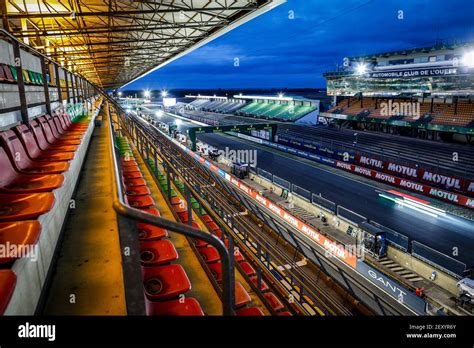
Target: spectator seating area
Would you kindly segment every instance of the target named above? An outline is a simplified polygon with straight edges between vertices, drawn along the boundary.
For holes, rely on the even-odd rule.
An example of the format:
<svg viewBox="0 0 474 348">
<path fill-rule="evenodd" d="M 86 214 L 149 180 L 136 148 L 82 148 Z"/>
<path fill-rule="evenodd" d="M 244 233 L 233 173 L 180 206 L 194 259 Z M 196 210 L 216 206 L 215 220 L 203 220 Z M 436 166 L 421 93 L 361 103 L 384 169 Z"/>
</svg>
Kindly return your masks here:
<svg viewBox="0 0 474 348">
<path fill-rule="evenodd" d="M 33 315 L 38 301 L 54 252 L 87 149 L 93 129 L 93 120 L 101 108 L 101 100 L 94 101 L 96 112 L 90 117 L 82 104 L 68 106 L 66 110 L 58 109 L 51 115 L 43 115 L 30 120 L 30 125 L 21 124 L 0 132 L 0 244 L 8 247 L 9 253 L 0 256 L 0 314 L 19 315 Z"/>
<path fill-rule="evenodd" d="M 205 111 L 220 113 L 232 113 L 243 107 L 246 103 L 240 103 L 229 101 L 223 101 L 215 100 L 217 101 L 205 100 L 198 99 L 186 105 L 188 109 L 195 109 Z"/>
<path fill-rule="evenodd" d="M 351 97 L 342 100 L 335 106 L 328 111 L 328 113 L 339 114 L 343 114 L 351 116 L 381 119 L 401 120 L 408 122 L 422 122 L 440 125 L 464 127 L 474 127 L 474 102 L 471 100 L 459 100 L 456 107 L 455 103 L 432 103 L 428 100 L 419 104 L 419 114 L 413 112 L 406 114 L 401 113 L 396 115 L 389 113 L 386 114 L 382 112 L 382 107 L 383 103 L 389 103 L 389 99 L 364 97 L 362 101 L 356 97 Z M 391 99 L 393 106 L 393 102 L 414 104 L 418 103 L 418 99 L 409 99 L 397 98 L 398 99 Z"/>
<path fill-rule="evenodd" d="M 2 63 L 0 63 L 0 83 L 18 83 L 18 75 L 16 67 Z M 41 73 L 29 70 L 23 69 L 22 72 L 23 80 L 26 85 L 43 85 L 44 81 Z M 51 81 L 48 74 L 47 77 L 49 86 L 56 86 L 56 81 Z"/>
<path fill-rule="evenodd" d="M 284 121 L 294 121 L 315 110 L 316 107 L 309 105 L 293 105 L 276 103 L 260 102 L 251 102 L 236 112 L 236 115 L 249 116 L 253 117 Z"/>
</svg>

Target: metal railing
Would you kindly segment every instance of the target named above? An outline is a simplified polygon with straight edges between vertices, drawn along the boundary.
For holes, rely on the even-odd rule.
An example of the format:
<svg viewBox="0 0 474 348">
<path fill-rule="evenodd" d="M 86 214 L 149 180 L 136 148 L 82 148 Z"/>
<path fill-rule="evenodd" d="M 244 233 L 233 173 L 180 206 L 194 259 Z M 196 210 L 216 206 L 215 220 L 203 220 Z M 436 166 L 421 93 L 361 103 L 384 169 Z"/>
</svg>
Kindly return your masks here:
<svg viewBox="0 0 474 348">
<path fill-rule="evenodd" d="M 121 216 L 134 221 L 147 223 L 173 232 L 204 241 L 215 247 L 221 257 L 222 269 L 222 307 L 224 315 L 234 315 L 234 307 L 235 297 L 233 283 L 234 272 L 227 248 L 222 241 L 213 235 L 180 223 L 169 220 L 150 214 L 138 209 L 131 207 L 125 203 L 124 194 L 121 183 L 121 176 L 117 159 L 117 156 L 113 141 L 114 137 L 113 128 L 113 120 L 108 108 L 109 129 L 111 141 L 111 156 L 113 163 L 114 175 L 115 179 L 113 184 L 114 188 L 113 206 L 116 212 Z M 119 121 L 119 123 L 124 112 L 118 105 L 114 103 Z M 134 135 L 128 134 L 129 138 Z M 110 102 L 113 102 L 107 96 Z"/>
</svg>

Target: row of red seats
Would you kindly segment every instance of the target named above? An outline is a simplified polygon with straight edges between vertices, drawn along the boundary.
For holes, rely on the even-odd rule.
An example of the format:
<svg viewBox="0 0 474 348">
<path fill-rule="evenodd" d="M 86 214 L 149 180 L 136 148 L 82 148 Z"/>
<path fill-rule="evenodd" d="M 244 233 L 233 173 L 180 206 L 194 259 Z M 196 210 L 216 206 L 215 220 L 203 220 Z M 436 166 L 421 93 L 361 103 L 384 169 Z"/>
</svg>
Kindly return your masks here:
<svg viewBox="0 0 474 348">
<path fill-rule="evenodd" d="M 222 269 L 220 261 L 220 256 L 217 249 L 207 243 L 200 240 L 194 239 L 193 241 L 200 256 L 208 267 L 210 272 L 220 284 L 222 281 Z M 242 285 L 238 282 L 239 286 L 236 286 L 236 308 L 236 314 L 239 316 L 263 316 L 264 314 L 260 308 L 253 306 L 243 307 L 250 302 L 250 297 L 246 292 Z M 285 307 L 275 294 L 269 291 L 269 286 L 261 279 L 260 291 L 262 291 L 264 297 L 272 307 L 275 312 L 280 312 L 279 315 L 291 315 L 291 313 L 284 311 Z M 250 279 L 256 287 L 258 283 L 257 273 L 250 263 L 246 261 L 244 256 L 237 248 L 233 255 L 234 261 L 238 263 L 243 271 Z M 228 246 L 228 240 L 224 239 L 222 231 L 209 214 L 200 214 L 201 219 L 206 225 L 209 231 L 220 239 Z M 180 219 L 184 223 L 188 223 L 187 204 L 177 197 L 174 197 L 173 204 L 174 209 Z M 192 225 L 196 228 L 200 228 L 192 216 Z M 193 209 L 199 214 L 200 209 Z M 180 191 L 182 187 L 178 185 Z"/>
<path fill-rule="evenodd" d="M 139 235 L 141 263 L 147 315 L 174 316 L 203 316 L 204 313 L 198 301 L 194 298 L 183 295 L 191 289 L 191 284 L 183 267 L 179 264 L 171 264 L 178 259 L 178 254 L 172 242 L 165 238 L 169 235 L 166 230 L 146 223 L 138 223 L 137 227 Z M 160 212 L 156 207 L 150 191 L 144 178 L 131 151 L 126 151 L 121 158 L 122 178 L 126 203 L 135 208 L 143 210 L 153 215 L 160 216 Z M 123 137 L 121 141 L 127 141 Z"/>
<path fill-rule="evenodd" d="M 35 245 L 40 237 L 41 226 L 37 218 L 52 209 L 55 201 L 53 190 L 62 186 L 64 182 L 63 172 L 69 169 L 69 160 L 73 159 L 78 146 L 82 141 L 87 125 L 79 124 L 74 124 L 66 113 L 61 113 L 53 117 L 46 115 L 32 120 L 29 127 L 25 125 L 19 125 L 11 129 L 0 133 L 0 244 L 7 245 L 14 245 L 18 247 Z M 10 267 L 17 257 L 0 257 L 0 266 L 4 267 L 0 272 L 0 315 L 3 313 L 13 293 L 16 281 L 16 276 L 12 270 L 5 267 Z"/>
</svg>

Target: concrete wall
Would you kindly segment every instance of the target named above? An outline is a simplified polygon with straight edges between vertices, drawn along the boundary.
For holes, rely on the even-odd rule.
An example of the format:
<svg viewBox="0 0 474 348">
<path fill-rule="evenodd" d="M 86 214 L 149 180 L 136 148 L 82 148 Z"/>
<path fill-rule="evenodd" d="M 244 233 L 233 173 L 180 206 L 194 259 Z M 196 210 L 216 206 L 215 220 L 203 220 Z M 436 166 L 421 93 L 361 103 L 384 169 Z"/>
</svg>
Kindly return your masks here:
<svg viewBox="0 0 474 348">
<path fill-rule="evenodd" d="M 413 256 L 393 247 L 388 247 L 388 257 L 398 263 L 402 266 L 410 270 L 424 278 L 429 279 L 433 271 L 437 271 L 437 276 L 433 283 L 447 290 L 456 296 L 458 292 L 457 289 L 456 284 L 458 280 L 451 276 L 439 270 L 417 258 L 413 257 Z"/>
</svg>

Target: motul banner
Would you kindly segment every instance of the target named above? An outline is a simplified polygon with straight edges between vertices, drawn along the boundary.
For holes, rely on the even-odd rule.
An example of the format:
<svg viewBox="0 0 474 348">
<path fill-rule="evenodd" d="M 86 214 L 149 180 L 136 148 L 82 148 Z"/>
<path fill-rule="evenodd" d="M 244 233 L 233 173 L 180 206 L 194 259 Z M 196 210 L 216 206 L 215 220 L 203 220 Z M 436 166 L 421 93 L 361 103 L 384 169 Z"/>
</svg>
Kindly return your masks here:
<svg viewBox="0 0 474 348">
<path fill-rule="evenodd" d="M 380 181 L 403 188 L 418 192 L 422 194 L 444 200 L 459 205 L 468 207 L 474 209 L 474 199 L 460 194 L 432 187 L 427 185 L 391 175 L 356 165 L 340 161 L 336 161 L 336 167 Z"/>
<path fill-rule="evenodd" d="M 421 167 L 414 167 L 402 165 L 394 162 L 381 160 L 358 154 L 356 157 L 356 163 L 399 176 L 407 177 L 414 180 L 424 182 L 450 191 L 454 191 L 467 194 L 470 196 L 474 196 L 474 181 L 465 179 L 459 177 L 448 175 L 440 174 Z"/>
</svg>

